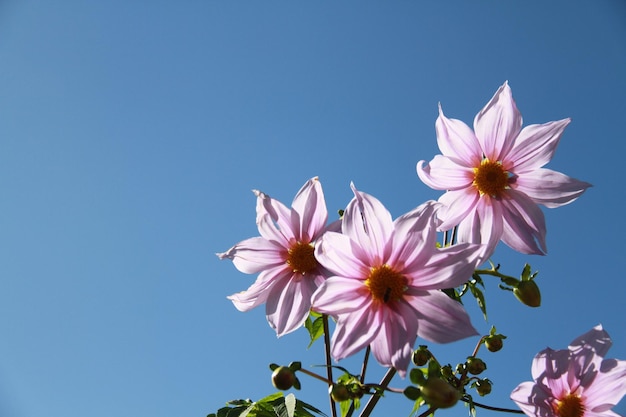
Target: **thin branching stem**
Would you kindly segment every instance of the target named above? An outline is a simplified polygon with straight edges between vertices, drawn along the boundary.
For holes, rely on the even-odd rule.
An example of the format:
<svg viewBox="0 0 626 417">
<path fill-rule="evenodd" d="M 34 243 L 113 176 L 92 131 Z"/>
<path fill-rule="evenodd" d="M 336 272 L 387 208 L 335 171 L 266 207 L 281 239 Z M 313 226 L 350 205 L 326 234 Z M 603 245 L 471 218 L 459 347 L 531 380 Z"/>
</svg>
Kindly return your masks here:
<svg viewBox="0 0 626 417">
<path fill-rule="evenodd" d="M 381 396 L 376 394 L 373 394 L 368 401 L 360 415 L 360 417 L 367 417 L 370 415 Z M 384 376 L 379 385 L 382 389 L 386 388 L 396 373 L 396 368 L 391 367 Z"/>
<path fill-rule="evenodd" d="M 325 341 L 325 355 L 327 374 L 327 378 L 329 382 L 329 396 L 330 406 L 332 417 L 337 417 L 337 413 L 335 401 L 332 399 L 331 392 L 333 381 L 331 357 L 330 350 L 330 335 L 329 328 L 328 317 L 325 313 L 323 316 L 324 343 Z"/>
<path fill-rule="evenodd" d="M 461 401 L 468 403 L 470 403 L 477 407 L 489 410 L 501 412 L 505 412 L 519 414 L 524 414 L 524 412 L 520 410 L 516 409 L 512 409 L 497 407 L 487 405 L 475 402 L 465 398 L 461 398 Z"/>
</svg>

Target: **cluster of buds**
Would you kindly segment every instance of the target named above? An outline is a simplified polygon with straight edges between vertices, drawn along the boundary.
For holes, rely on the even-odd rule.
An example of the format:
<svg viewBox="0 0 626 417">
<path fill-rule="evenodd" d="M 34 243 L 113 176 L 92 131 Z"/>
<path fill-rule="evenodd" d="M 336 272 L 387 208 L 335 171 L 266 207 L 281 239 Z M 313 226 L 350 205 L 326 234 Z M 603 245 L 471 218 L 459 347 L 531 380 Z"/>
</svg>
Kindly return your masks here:
<svg viewBox="0 0 626 417">
<path fill-rule="evenodd" d="M 415 366 L 424 368 L 415 368 L 410 371 L 409 376 L 413 385 L 407 387 L 404 391 L 405 396 L 414 401 L 426 404 L 433 409 L 453 407 L 460 399 L 470 400 L 471 396 L 466 391 L 467 386 L 475 389 L 479 396 L 484 396 L 490 393 L 493 385 L 489 379 L 477 377 L 487 369 L 487 363 L 475 355 L 482 344 L 491 352 L 499 351 L 502 347 L 506 336 L 496 333 L 496 328 L 492 327 L 489 334 L 480 339 L 473 355 L 469 356 L 463 363 L 458 363 L 454 370 L 450 364 L 441 366 L 425 345 L 421 345 L 413 352 L 412 361 Z"/>
</svg>

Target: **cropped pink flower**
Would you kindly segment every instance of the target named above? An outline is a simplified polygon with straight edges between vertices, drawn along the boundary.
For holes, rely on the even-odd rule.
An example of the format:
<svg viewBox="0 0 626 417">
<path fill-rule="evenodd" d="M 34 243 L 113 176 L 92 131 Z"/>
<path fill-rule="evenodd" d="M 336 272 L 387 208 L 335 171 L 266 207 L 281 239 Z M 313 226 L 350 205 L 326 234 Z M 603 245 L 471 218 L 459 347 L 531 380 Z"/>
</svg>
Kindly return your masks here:
<svg viewBox="0 0 626 417">
<path fill-rule="evenodd" d="M 546 229 L 544 216 L 538 204 L 551 208 L 568 204 L 581 195 L 591 185 L 543 167 L 552 157 L 563 132 L 571 119 L 565 119 L 522 128 L 522 117 L 515 104 L 509 87 L 506 82 L 474 119 L 474 131 L 461 121 L 446 118 L 440 106 L 436 127 L 438 145 L 442 153 L 426 164 L 423 160 L 417 163 L 417 172 L 421 180 L 431 188 L 447 191 L 439 200 L 448 208 L 439 212 L 443 221 L 439 230 L 448 230 L 458 225 L 458 241 L 486 244 L 485 257 L 490 255 L 500 239 L 516 251 L 528 254 L 544 254 L 546 250 Z"/>
<path fill-rule="evenodd" d="M 599 325 L 572 342 L 568 349 L 555 351 L 549 348 L 542 351 L 533 359 L 532 374 L 534 382 L 523 382 L 512 392 L 511 397 L 525 414 L 531 417 L 619 417 L 612 409 L 626 393 L 626 361 L 604 358 L 612 343 L 608 333 Z"/>
<path fill-rule="evenodd" d="M 355 196 L 348 205 L 342 220 L 342 233 L 327 232 L 317 244 L 315 255 L 319 262 L 334 274 L 320 286 L 313 298 L 313 310 L 333 316 L 337 321 L 332 338 L 332 355 L 337 360 L 347 357 L 370 345 L 374 356 L 383 366 L 394 366 L 403 376 L 407 368 L 417 336 L 439 343 L 451 342 L 476 334 L 468 315 L 461 304 L 451 299 L 440 290 L 458 286 L 467 281 L 473 272 L 480 252 L 479 245 L 461 244 L 441 249 L 436 248 L 436 219 L 434 215 L 439 203 L 427 202 L 393 221 L 391 215 L 378 199 L 357 190 L 352 186 Z"/>
<path fill-rule="evenodd" d="M 230 258 L 238 270 L 250 274 L 259 273 L 257 280 L 248 290 L 234 294 L 228 297 L 239 311 L 247 311 L 266 302 L 266 313 L 269 324 L 280 336 L 291 332 L 303 325 L 309 313 L 312 295 L 329 273 L 314 258 L 314 246 L 317 239 L 328 229 L 338 230 L 339 222 L 327 227 L 327 210 L 321 185 L 317 177 L 307 181 L 294 198 L 291 209 L 261 192 L 254 190 L 257 197 L 257 224 L 261 236 L 244 240 L 223 253 L 216 254 L 221 259 Z"/>
</svg>

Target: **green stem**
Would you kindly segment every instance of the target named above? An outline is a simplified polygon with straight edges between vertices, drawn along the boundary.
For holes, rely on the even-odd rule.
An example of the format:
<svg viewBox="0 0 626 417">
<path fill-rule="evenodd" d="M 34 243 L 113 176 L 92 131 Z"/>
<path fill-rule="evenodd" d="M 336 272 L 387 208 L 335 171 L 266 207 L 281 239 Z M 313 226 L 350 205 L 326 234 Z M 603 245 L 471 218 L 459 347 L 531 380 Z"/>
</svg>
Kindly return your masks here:
<svg viewBox="0 0 626 417">
<path fill-rule="evenodd" d="M 328 316 L 324 314 L 323 316 L 324 343 L 325 341 L 325 356 L 327 372 L 327 377 L 329 385 L 329 396 L 330 406 L 332 417 L 337 417 L 337 413 L 335 401 L 332 399 L 331 392 L 333 381 L 331 357 L 330 350 L 330 334 L 329 329 Z"/>
<path fill-rule="evenodd" d="M 461 401 L 468 403 L 470 403 L 477 407 L 489 410 L 501 412 L 505 412 L 519 414 L 524 414 L 524 412 L 520 410 L 516 409 L 510 409 L 498 407 L 491 406 L 475 402 L 465 398 L 461 398 Z"/>
<path fill-rule="evenodd" d="M 360 378 L 360 382 L 363 384 L 365 380 L 365 375 L 369 358 L 370 353 L 371 349 L 369 344 L 366 349 L 361 370 Z M 348 410 L 345 417 L 351 417 L 353 413 L 355 410 L 355 405 L 354 401 L 352 401 Z"/>
<path fill-rule="evenodd" d="M 381 396 L 382 395 L 374 394 L 368 401 L 360 415 L 360 417 L 367 417 L 370 415 Z M 380 386 L 381 388 L 386 389 L 391 380 L 396 374 L 396 368 L 390 367 L 387 372 L 381 381 Z"/>
<path fill-rule="evenodd" d="M 437 407 L 431 407 L 424 412 L 417 417 L 425 417 L 433 413 L 437 410 Z"/>
</svg>

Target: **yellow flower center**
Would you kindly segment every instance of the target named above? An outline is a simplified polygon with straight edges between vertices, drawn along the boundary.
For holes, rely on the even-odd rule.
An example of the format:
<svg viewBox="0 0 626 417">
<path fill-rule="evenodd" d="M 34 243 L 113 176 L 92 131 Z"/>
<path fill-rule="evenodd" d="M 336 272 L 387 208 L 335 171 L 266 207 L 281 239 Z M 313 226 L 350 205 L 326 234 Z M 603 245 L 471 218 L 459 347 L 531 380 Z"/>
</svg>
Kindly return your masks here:
<svg viewBox="0 0 626 417">
<path fill-rule="evenodd" d="M 480 167 L 474 168 L 474 178 L 473 185 L 477 188 L 481 195 L 486 194 L 493 197 L 497 197 L 508 187 L 509 179 L 509 173 L 505 170 L 500 162 L 490 160 L 486 158 L 481 161 Z"/>
<path fill-rule="evenodd" d="M 317 261 L 314 255 L 314 248 L 311 244 L 300 242 L 296 242 L 288 251 L 287 260 L 287 264 L 291 267 L 293 272 L 304 274 L 312 272 L 317 268 Z"/>
<path fill-rule="evenodd" d="M 368 278 L 366 279 L 365 284 L 368 288 L 374 300 L 378 302 L 386 303 L 400 299 L 406 290 L 408 281 L 404 276 L 394 271 L 386 265 L 383 266 L 372 268 Z"/>
<path fill-rule="evenodd" d="M 555 413 L 560 417 L 583 417 L 585 410 L 584 404 L 579 396 L 572 394 L 568 394 L 562 399 L 557 401 L 555 405 Z"/>
</svg>

